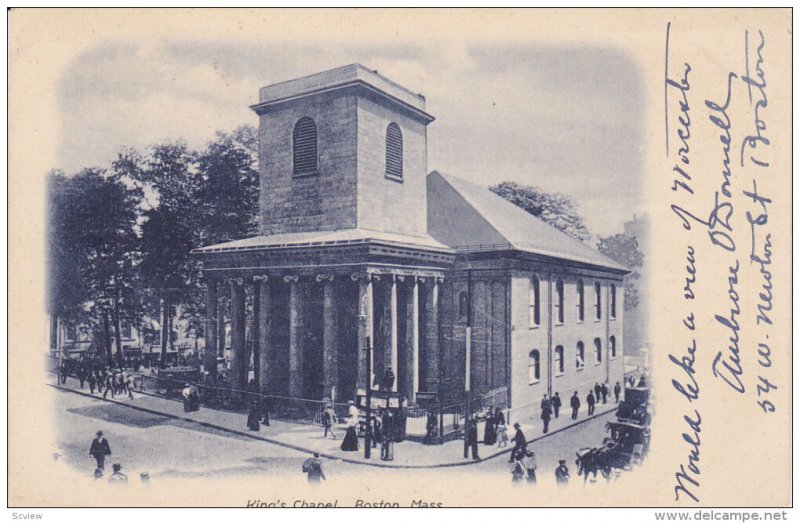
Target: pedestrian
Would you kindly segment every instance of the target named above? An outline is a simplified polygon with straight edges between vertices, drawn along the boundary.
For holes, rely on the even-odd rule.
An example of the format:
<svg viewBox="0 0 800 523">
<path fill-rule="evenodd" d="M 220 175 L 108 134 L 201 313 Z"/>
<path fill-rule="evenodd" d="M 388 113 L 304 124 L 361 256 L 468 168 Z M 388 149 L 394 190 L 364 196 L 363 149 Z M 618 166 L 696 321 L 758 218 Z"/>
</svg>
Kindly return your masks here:
<svg viewBox="0 0 800 523">
<path fill-rule="evenodd" d="M 562 404 L 561 399 L 558 392 L 556 392 L 551 401 L 554 417 L 557 419 L 559 416 L 559 411 Z"/>
<path fill-rule="evenodd" d="M 615 385 L 613 390 L 615 398 L 615 403 L 618 403 L 619 401 L 621 391 L 621 387 L 619 381 L 617 381 Z"/>
<path fill-rule="evenodd" d="M 128 373 L 127 378 L 126 385 L 128 393 L 129 399 L 133 399 L 134 398 L 133 393 L 132 393 L 135 388 L 135 375 L 132 373 Z"/>
<path fill-rule="evenodd" d="M 388 460 L 393 459 L 393 455 L 391 446 L 393 438 L 394 428 L 394 418 L 392 413 L 389 409 L 385 409 L 382 411 L 381 424 L 381 460 Z"/>
<path fill-rule="evenodd" d="M 106 369 L 104 379 L 105 389 L 103 395 L 104 400 L 107 396 L 108 392 L 112 392 L 110 393 L 113 400 L 115 396 L 114 385 L 115 383 L 113 374 L 110 369 Z"/>
<path fill-rule="evenodd" d="M 512 451 L 510 463 L 512 463 L 511 471 L 512 475 L 512 483 L 515 485 L 519 485 L 525 477 L 525 468 L 522 462 L 522 453 L 518 454 Z"/>
<path fill-rule="evenodd" d="M 591 390 L 588 392 L 586 399 L 588 407 L 588 414 L 589 416 L 593 415 L 595 408 L 595 404 L 596 402 L 595 397 Z"/>
<path fill-rule="evenodd" d="M 504 425 L 506 424 L 506 420 L 501 408 L 496 406 L 495 411 L 495 421 L 497 425 L 503 424 Z"/>
<path fill-rule="evenodd" d="M 496 421 L 494 415 L 493 410 L 490 406 L 486 418 L 484 436 L 484 444 L 490 446 L 495 444 L 497 439 L 496 432 Z"/>
<path fill-rule="evenodd" d="M 432 444 L 434 436 L 436 435 L 438 422 L 436 414 L 434 411 L 429 411 L 427 416 L 426 427 L 426 434 L 423 443 L 427 445 Z"/>
<path fill-rule="evenodd" d="M 200 411 L 200 399 L 199 390 L 196 385 L 192 383 L 189 388 L 190 402 L 190 412 Z"/>
<path fill-rule="evenodd" d="M 118 394 L 123 394 L 125 387 L 125 377 L 121 369 L 117 368 L 114 374 L 115 384 L 115 389 Z"/>
<path fill-rule="evenodd" d="M 551 418 L 552 412 L 551 405 L 550 401 L 545 398 L 542 403 L 542 408 L 540 416 L 543 422 L 543 433 L 548 433 L 549 423 Z"/>
<path fill-rule="evenodd" d="M 507 447 L 509 440 L 507 432 L 507 427 L 502 420 L 497 426 L 496 433 L 497 431 L 497 444 L 498 448 L 503 448 Z"/>
<path fill-rule="evenodd" d="M 260 431 L 259 410 L 258 400 L 252 400 L 250 403 L 247 420 L 247 426 L 250 431 Z"/>
<path fill-rule="evenodd" d="M 307 474 L 308 483 L 317 484 L 326 479 L 322 469 L 322 467 L 318 452 L 314 452 L 312 457 L 305 460 L 302 466 L 302 471 Z"/>
<path fill-rule="evenodd" d="M 513 438 L 514 444 L 509 461 L 512 462 L 517 453 L 527 449 L 527 441 L 524 434 L 521 429 L 519 423 L 515 423 L 513 426 L 516 431 Z"/>
<path fill-rule="evenodd" d="M 264 426 L 270 426 L 270 412 L 272 408 L 272 404 L 268 398 L 262 398 L 261 404 L 262 422 Z"/>
<path fill-rule="evenodd" d="M 128 476 L 121 472 L 122 466 L 118 463 L 112 465 L 112 469 L 113 471 L 108 480 L 110 483 L 115 484 L 128 483 Z"/>
<path fill-rule="evenodd" d="M 606 382 L 601 383 L 601 388 L 602 402 L 603 404 L 607 404 L 607 399 L 609 392 L 609 390 Z"/>
<path fill-rule="evenodd" d="M 540 409 L 543 410 L 546 408 L 551 409 L 551 403 L 546 394 L 544 394 L 542 399 L 540 403 Z"/>
<path fill-rule="evenodd" d="M 527 474 L 526 477 L 528 484 L 536 484 L 536 470 L 537 466 L 536 462 L 535 453 L 529 450 L 526 450 L 523 457 L 522 462 Z"/>
<path fill-rule="evenodd" d="M 465 437 L 466 439 L 464 453 L 464 457 L 468 458 L 468 449 L 471 449 L 472 458 L 475 462 L 480 460 L 478 453 L 478 436 L 477 419 L 473 417 L 467 424 Z"/>
<path fill-rule="evenodd" d="M 68 373 L 67 364 L 65 360 L 61 365 L 59 371 L 59 380 L 60 384 L 66 384 Z"/>
<path fill-rule="evenodd" d="M 82 360 L 79 365 L 77 372 L 77 376 L 79 381 L 79 385 L 82 390 L 86 381 L 86 369 L 83 360 Z"/>
<path fill-rule="evenodd" d="M 349 414 L 347 422 L 347 429 L 340 448 L 344 451 L 359 451 L 358 443 L 358 439 L 356 431 L 359 421 L 358 416 L 359 416 L 357 407 L 355 407 L 354 402 L 350 401 L 349 404 Z"/>
<path fill-rule="evenodd" d="M 324 428 L 324 433 L 323 438 L 327 438 L 328 434 L 330 434 L 333 440 L 336 440 L 336 436 L 333 429 L 333 424 L 335 420 L 331 405 L 327 405 L 324 410 L 322 417 L 322 420 Z"/>
<path fill-rule="evenodd" d="M 570 399 L 570 406 L 572 409 L 572 419 L 575 420 L 577 419 L 579 409 L 581 404 L 578 395 L 578 391 L 575 391 L 573 395 Z"/>
<path fill-rule="evenodd" d="M 94 370 L 90 370 L 88 376 L 88 382 L 91 394 L 94 394 L 95 390 L 96 389 L 98 384 L 97 381 L 97 375 L 96 375 Z"/>
<path fill-rule="evenodd" d="M 568 469 L 566 465 L 566 460 L 561 459 L 563 460 L 559 460 L 559 465 L 555 471 L 555 475 L 556 481 L 559 486 L 566 486 L 568 483 L 570 475 Z"/>
<path fill-rule="evenodd" d="M 96 460 L 97 469 L 104 469 L 104 463 L 106 456 L 111 455 L 111 450 L 107 439 L 104 438 L 102 431 L 97 431 L 96 438 L 92 441 L 88 455 Z"/>
<path fill-rule="evenodd" d="M 185 385 L 181 392 L 183 399 L 183 404 L 184 412 L 190 412 L 191 408 L 190 396 L 191 394 L 191 388 L 189 383 L 185 383 Z"/>
<path fill-rule="evenodd" d="M 372 416 L 372 429 L 371 448 L 377 448 L 378 442 L 382 442 L 383 435 L 382 434 L 382 426 L 381 422 L 380 413 L 376 416 Z"/>
<path fill-rule="evenodd" d="M 601 387 L 599 383 L 600 382 L 596 382 L 594 388 L 594 392 L 596 403 L 600 401 L 601 395 Z"/>
</svg>

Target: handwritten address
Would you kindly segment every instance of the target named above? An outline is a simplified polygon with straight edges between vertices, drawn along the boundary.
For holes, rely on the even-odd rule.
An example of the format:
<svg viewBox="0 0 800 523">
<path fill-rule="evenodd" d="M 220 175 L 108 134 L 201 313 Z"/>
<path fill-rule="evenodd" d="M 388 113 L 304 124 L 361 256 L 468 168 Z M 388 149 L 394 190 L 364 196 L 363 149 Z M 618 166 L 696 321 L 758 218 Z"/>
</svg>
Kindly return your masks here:
<svg viewBox="0 0 800 523">
<path fill-rule="evenodd" d="M 680 68 L 670 69 L 669 40 L 670 27 L 668 23 L 666 33 L 665 94 L 666 154 L 673 165 L 669 181 L 673 195 L 670 208 L 686 238 L 684 277 L 679 291 L 685 306 L 680 328 L 683 333 L 682 352 L 669 352 L 668 357 L 674 369 L 672 384 L 674 390 L 687 404 L 681 438 L 687 449 L 686 457 L 675 467 L 674 499 L 700 501 L 702 470 L 701 450 L 702 416 L 697 406 L 705 379 L 721 380 L 733 394 L 751 396 L 757 408 L 765 414 L 775 413 L 776 408 L 769 393 L 779 387 L 768 374 L 774 362 L 769 338 L 773 311 L 771 265 L 775 251 L 770 230 L 770 196 L 759 189 L 759 181 L 770 174 L 771 139 L 765 113 L 768 105 L 766 36 L 760 29 L 755 32 L 756 38 L 748 31 L 744 34 L 743 71 L 730 71 L 719 83 L 719 92 L 696 95 L 692 90 L 692 66 L 686 61 Z M 711 125 L 719 140 L 715 149 L 704 144 L 704 154 L 716 155 L 718 166 L 712 192 L 701 192 L 692 169 L 692 125 Z M 711 341 L 713 358 L 709 369 L 697 367 L 698 341 L 698 326 L 710 318 L 697 318 L 694 310 L 709 310 L 693 306 L 701 299 L 713 304 L 712 323 L 724 337 Z M 698 296 L 697 278 L 719 279 L 719 292 L 712 296 Z M 745 338 L 758 340 L 755 347 L 743 347 L 742 319 L 752 314 L 756 330 Z M 708 244 L 714 254 L 715 267 L 699 266 L 698 243 Z M 743 365 L 742 350 L 755 352 L 758 368 L 750 369 Z M 752 114 L 752 119 L 733 122 L 732 115 Z M 756 296 L 746 300 L 742 294 L 756 288 Z M 752 310 L 744 309 L 742 303 L 756 303 Z M 695 99 L 704 99 L 699 109 L 693 105 Z M 737 231 L 739 224 L 746 224 L 746 232 Z M 743 238 L 749 239 L 746 245 L 737 245 Z M 755 285 L 742 286 L 752 278 Z"/>
</svg>

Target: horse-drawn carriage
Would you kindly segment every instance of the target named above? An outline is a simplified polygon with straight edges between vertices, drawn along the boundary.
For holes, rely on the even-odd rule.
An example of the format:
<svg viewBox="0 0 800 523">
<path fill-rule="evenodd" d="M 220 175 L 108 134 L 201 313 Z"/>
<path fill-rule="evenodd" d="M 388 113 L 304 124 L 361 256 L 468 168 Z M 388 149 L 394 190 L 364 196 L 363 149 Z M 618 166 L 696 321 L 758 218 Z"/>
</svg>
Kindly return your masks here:
<svg viewBox="0 0 800 523">
<path fill-rule="evenodd" d="M 606 422 L 606 429 L 609 433 L 601 446 L 597 447 L 580 449 L 576 454 L 576 464 L 578 468 L 578 476 L 583 475 L 585 482 L 591 473 L 594 479 L 599 471 L 606 480 L 611 479 L 614 470 L 628 470 L 632 464 L 640 463 L 648 451 L 650 439 L 650 415 L 647 410 L 647 404 L 649 396 L 649 390 L 644 387 L 626 390 L 626 399 L 618 408 L 616 421 Z"/>
</svg>

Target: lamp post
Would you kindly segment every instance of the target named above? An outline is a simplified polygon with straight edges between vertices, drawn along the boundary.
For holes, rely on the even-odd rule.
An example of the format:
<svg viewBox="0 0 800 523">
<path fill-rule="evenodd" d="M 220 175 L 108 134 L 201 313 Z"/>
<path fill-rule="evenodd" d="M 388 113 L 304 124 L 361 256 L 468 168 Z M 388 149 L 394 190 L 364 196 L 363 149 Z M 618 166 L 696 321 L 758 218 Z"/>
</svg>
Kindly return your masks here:
<svg viewBox="0 0 800 523">
<path fill-rule="evenodd" d="M 471 343 L 472 319 L 471 292 L 472 288 L 471 275 L 471 271 L 467 269 L 467 275 L 468 279 L 467 284 L 466 324 L 465 333 L 465 400 L 464 423 L 464 457 L 467 458 L 468 454 L 468 424 L 471 418 L 471 404 L 470 399 L 471 377 Z"/>
<path fill-rule="evenodd" d="M 371 391 L 372 387 L 371 380 L 372 356 L 372 338 L 370 334 L 370 330 L 367 325 L 366 345 L 366 358 L 365 381 L 366 385 L 365 394 L 366 426 L 364 442 L 365 446 L 364 455 L 365 459 L 371 459 L 372 428 L 371 403 Z M 358 319 L 367 324 L 368 318 L 366 304 L 367 295 L 365 295 L 360 305 L 360 309 Z"/>
<path fill-rule="evenodd" d="M 390 396 L 395 380 L 395 374 L 390 366 L 385 368 L 381 382 L 381 386 L 386 396 L 386 404 L 387 420 L 391 420 L 390 426 L 384 426 L 383 431 L 382 454 L 381 459 L 385 461 L 393 461 L 393 444 L 396 419 L 391 413 L 390 408 Z"/>
</svg>

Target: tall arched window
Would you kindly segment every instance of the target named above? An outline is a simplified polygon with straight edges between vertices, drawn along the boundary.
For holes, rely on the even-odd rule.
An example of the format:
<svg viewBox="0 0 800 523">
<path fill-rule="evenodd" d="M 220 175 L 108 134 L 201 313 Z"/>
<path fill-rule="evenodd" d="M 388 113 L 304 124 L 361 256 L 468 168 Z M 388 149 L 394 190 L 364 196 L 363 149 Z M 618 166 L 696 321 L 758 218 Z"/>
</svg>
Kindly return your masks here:
<svg viewBox="0 0 800 523">
<path fill-rule="evenodd" d="M 295 124 L 293 132 L 293 173 L 298 176 L 315 174 L 318 172 L 317 163 L 317 129 L 313 120 L 309 117 L 303 117 Z"/>
<path fill-rule="evenodd" d="M 595 319 L 600 321 L 601 317 L 601 287 L 599 282 L 594 282 L 595 306 Z"/>
<path fill-rule="evenodd" d="M 540 354 L 539 350 L 534 350 L 529 353 L 529 365 L 528 369 L 529 377 L 529 384 L 534 384 L 540 382 Z"/>
<path fill-rule="evenodd" d="M 555 349 L 554 354 L 555 354 L 554 361 L 555 371 L 557 375 L 564 375 L 564 350 L 563 346 L 558 345 Z"/>
<path fill-rule="evenodd" d="M 585 361 L 585 351 L 583 341 L 578 341 L 576 348 L 576 369 L 581 371 L 584 367 Z"/>
<path fill-rule="evenodd" d="M 617 306 L 616 299 L 616 284 L 611 284 L 610 289 L 610 319 L 616 319 L 616 310 Z"/>
<path fill-rule="evenodd" d="M 616 357 L 616 341 L 615 336 L 611 335 L 609 339 L 609 355 L 610 359 L 615 359 Z"/>
<path fill-rule="evenodd" d="M 595 338 L 594 342 L 595 352 L 595 364 L 600 364 L 602 361 L 602 354 L 601 341 L 599 338 Z"/>
<path fill-rule="evenodd" d="M 403 175 L 403 139 L 401 131 L 399 127 L 396 123 L 392 122 L 387 126 L 386 135 L 386 176 L 394 178 L 402 179 Z"/>
<path fill-rule="evenodd" d="M 556 282 L 555 297 L 555 303 L 557 323 L 564 324 L 564 285 L 562 280 L 558 279 Z"/>
<path fill-rule="evenodd" d="M 529 296 L 529 327 L 533 328 L 540 325 L 540 305 L 539 280 L 535 275 L 530 281 Z"/>
<path fill-rule="evenodd" d="M 584 285 L 583 280 L 579 279 L 576 285 L 576 292 L 577 314 L 577 320 L 581 322 L 584 321 Z"/>
</svg>

